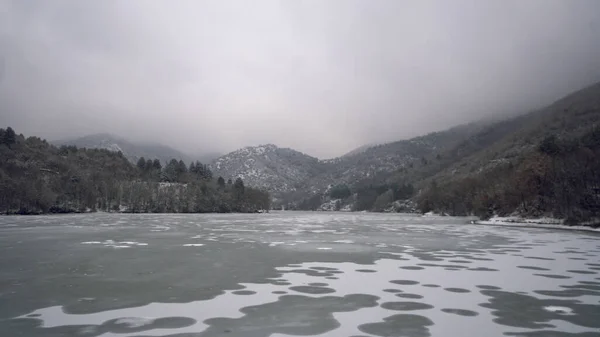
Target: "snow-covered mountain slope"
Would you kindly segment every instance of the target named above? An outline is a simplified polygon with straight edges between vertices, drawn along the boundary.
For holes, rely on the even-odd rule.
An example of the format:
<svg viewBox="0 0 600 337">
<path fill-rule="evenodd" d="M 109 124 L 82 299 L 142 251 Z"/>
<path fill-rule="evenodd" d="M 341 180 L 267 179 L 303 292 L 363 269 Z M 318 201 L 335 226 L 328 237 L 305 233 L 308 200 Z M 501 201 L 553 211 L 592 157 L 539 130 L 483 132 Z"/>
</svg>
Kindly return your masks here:
<svg viewBox="0 0 600 337">
<path fill-rule="evenodd" d="M 247 147 L 233 152 L 219 158 L 213 162 L 211 168 L 216 175 L 222 176 L 226 179 L 241 177 L 248 186 L 265 188 L 272 192 L 281 192 L 304 191 L 311 193 L 319 192 L 328 186 L 342 183 L 349 184 L 383 173 L 390 173 L 408 165 L 412 162 L 420 159 L 423 154 L 427 154 L 435 149 L 435 144 L 411 140 L 375 146 L 353 155 L 346 155 L 335 159 L 321 160 L 291 149 L 279 148 L 272 144 L 253 147 Z"/>
<path fill-rule="evenodd" d="M 473 125 L 467 125 L 450 129 L 443 132 L 433 133 L 412 139 L 376 145 L 370 145 L 337 158 L 324 160 L 320 160 L 291 149 L 281 148 L 271 144 L 244 148 L 230 153 L 215 160 L 211 167 L 216 176 L 221 176 L 226 179 L 240 177 L 250 186 L 266 189 L 277 194 L 284 192 L 294 192 L 293 199 L 324 191 L 329 186 L 339 184 L 353 185 L 364 180 L 371 180 L 375 177 L 390 175 L 414 164 L 423 161 L 425 157 L 430 158 L 436 153 L 456 144 L 464 139 L 477 128 Z"/>
<path fill-rule="evenodd" d="M 271 144 L 252 147 L 246 147 L 218 158 L 212 163 L 211 168 L 215 176 L 221 176 L 226 179 L 234 179 L 240 176 L 247 185 L 266 189 L 272 192 L 285 192 L 294 191 L 304 187 L 304 183 L 310 178 L 319 174 L 323 171 L 323 165 L 318 159 L 288 148 L 280 148 Z"/>
</svg>

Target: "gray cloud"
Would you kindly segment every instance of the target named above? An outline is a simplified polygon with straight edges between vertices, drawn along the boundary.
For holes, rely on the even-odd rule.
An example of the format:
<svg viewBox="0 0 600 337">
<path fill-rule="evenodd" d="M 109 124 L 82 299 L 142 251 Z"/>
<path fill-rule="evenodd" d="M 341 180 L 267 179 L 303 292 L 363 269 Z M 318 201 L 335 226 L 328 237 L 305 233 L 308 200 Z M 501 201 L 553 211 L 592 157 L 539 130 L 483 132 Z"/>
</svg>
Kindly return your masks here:
<svg viewBox="0 0 600 337">
<path fill-rule="evenodd" d="M 365 143 L 403 139 L 491 115 L 526 111 L 548 103 L 569 92 L 600 80 L 600 2 L 594 0 L 392 1 L 163 1 L 141 0 L 66 1 L 0 0 L 0 124 L 12 125 L 17 131 L 53 139 L 96 132 L 110 132 L 134 139 L 158 141 L 190 152 L 229 151 L 243 146 L 270 143 L 290 147 L 321 157 L 332 157 Z"/>
</svg>

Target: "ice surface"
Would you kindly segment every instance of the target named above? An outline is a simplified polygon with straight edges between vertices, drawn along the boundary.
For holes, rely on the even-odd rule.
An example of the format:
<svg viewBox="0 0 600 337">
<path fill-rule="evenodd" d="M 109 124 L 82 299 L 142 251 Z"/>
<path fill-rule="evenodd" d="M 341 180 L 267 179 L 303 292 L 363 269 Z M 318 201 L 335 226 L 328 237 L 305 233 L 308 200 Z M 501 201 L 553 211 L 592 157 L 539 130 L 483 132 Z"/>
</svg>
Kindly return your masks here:
<svg viewBox="0 0 600 337">
<path fill-rule="evenodd" d="M 392 328 L 404 318 L 411 318 L 415 329 L 437 336 L 503 336 L 507 333 L 521 333 L 539 331 L 522 325 L 545 324 L 545 332 L 597 332 L 600 327 L 591 317 L 600 310 L 600 237 L 594 233 L 587 233 L 472 225 L 467 220 L 448 217 L 411 217 L 399 215 L 293 213 L 249 215 L 144 216 L 120 237 L 110 228 L 102 229 L 110 234 L 100 236 L 94 227 L 90 234 L 71 243 L 80 251 L 89 252 L 102 247 L 148 247 L 121 251 L 106 251 L 107 258 L 126 258 L 132 265 L 145 256 L 156 262 L 140 276 L 134 273 L 140 284 L 153 282 L 174 287 L 172 294 L 187 294 L 218 289 L 210 298 L 179 303 L 166 298 L 162 301 L 152 300 L 153 292 L 145 305 L 121 306 L 118 298 L 113 310 L 92 310 L 85 306 L 99 302 L 97 294 L 78 294 L 79 299 L 83 296 L 94 296 L 95 300 L 78 301 L 84 309 L 74 312 L 67 301 L 55 301 L 56 305 L 18 314 L 19 318 L 39 320 L 40 329 L 82 326 L 83 330 L 95 325 L 101 336 L 159 336 L 207 332 L 241 336 L 248 331 L 271 336 L 312 335 L 308 326 L 322 327 L 324 336 L 364 336 L 379 329 Z M 164 268 L 175 271 L 177 267 L 162 263 L 161 256 L 173 250 L 190 285 L 183 279 L 170 279 L 149 272 Z M 264 265 L 277 276 L 245 282 L 246 276 Z M 166 233 L 148 233 L 156 223 L 166 223 L 172 229 Z M 166 319 L 186 318 L 188 323 L 171 326 L 160 324 Z M 129 327 L 131 331 L 101 330 L 109 324 Z M 200 284 L 206 275 L 220 274 L 213 284 Z M 221 288 L 221 280 L 235 279 L 236 288 Z M 213 330 L 231 322 L 230 332 Z M 124 278 L 128 283 L 116 284 L 137 286 L 136 279 Z M 206 247 L 202 249 L 176 249 L 182 247 Z M 519 312 L 513 317 L 506 316 L 506 312 Z M 322 303 L 331 303 L 331 309 L 324 308 Z M 356 301 L 355 295 L 367 296 Z"/>
</svg>

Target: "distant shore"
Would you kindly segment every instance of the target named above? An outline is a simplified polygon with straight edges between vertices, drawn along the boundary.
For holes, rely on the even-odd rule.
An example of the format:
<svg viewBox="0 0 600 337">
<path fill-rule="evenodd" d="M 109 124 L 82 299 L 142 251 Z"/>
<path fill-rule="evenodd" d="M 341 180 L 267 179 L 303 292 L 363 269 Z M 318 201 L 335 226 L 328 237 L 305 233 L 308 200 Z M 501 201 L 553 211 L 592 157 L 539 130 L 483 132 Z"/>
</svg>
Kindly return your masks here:
<svg viewBox="0 0 600 337">
<path fill-rule="evenodd" d="M 55 215 L 78 214 L 99 214 L 97 213 L 106 214 L 257 214 L 268 213 L 272 211 L 256 210 L 249 211 L 243 212 L 236 211 L 222 212 L 217 211 L 211 212 L 143 212 L 121 211 L 92 210 L 91 210 L 89 211 L 73 211 L 51 212 L 4 212 L 0 213 L 0 216 L 34 216 Z"/>
<path fill-rule="evenodd" d="M 481 220 L 473 221 L 474 224 L 482 225 L 499 226 L 511 227 L 534 228 L 554 229 L 563 230 L 570 230 L 587 231 L 600 233 L 600 227 L 595 227 L 583 225 L 579 225 L 571 226 L 565 225 L 562 219 L 548 218 L 528 219 L 516 217 L 494 217 L 488 220 Z"/>
</svg>

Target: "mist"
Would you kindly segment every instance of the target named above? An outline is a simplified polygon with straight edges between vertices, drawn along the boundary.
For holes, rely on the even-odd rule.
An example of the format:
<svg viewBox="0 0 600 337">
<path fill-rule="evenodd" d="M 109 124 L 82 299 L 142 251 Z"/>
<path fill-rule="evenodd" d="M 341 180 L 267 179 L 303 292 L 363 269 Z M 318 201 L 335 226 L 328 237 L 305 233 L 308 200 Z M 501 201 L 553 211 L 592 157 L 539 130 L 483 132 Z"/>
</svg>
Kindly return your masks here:
<svg viewBox="0 0 600 337">
<path fill-rule="evenodd" d="M 149 0 L 51 1 L 0 0 L 0 127 L 11 126 L 18 132 L 54 140 L 106 131 L 132 140 L 162 143 L 190 153 L 227 152 L 245 146 L 272 143 L 322 158 L 336 157 L 363 144 L 404 139 L 478 119 L 524 112 L 549 104 L 567 94 L 600 80 L 600 2 L 595 0 L 465 1 L 153 1 Z"/>
</svg>

